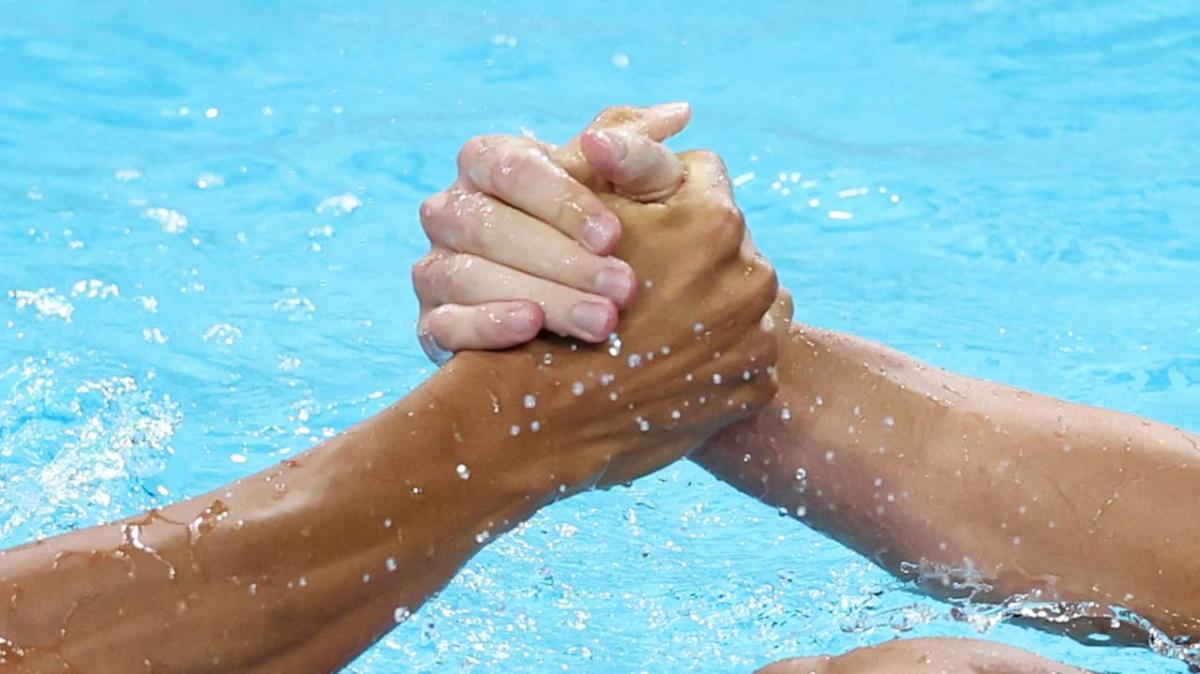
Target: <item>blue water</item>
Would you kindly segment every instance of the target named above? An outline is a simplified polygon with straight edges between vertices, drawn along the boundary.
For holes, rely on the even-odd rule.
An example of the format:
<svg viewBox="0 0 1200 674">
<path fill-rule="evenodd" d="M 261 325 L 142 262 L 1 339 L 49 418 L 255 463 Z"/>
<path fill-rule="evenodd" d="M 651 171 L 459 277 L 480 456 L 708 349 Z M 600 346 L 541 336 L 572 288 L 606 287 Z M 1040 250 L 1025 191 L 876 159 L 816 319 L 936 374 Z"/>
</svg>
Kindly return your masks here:
<svg viewBox="0 0 1200 674">
<path fill-rule="evenodd" d="M 531 129 L 546 139 L 565 140 L 599 109 L 615 102 L 693 101 L 696 121 L 676 147 L 706 146 L 725 155 L 756 238 L 795 293 L 800 319 L 869 336 L 956 370 L 1200 429 L 1200 152 L 1200 15 L 1191 0 L 840 2 L 747 3 L 417 2 L 0 2 L 0 545 L 8 546 L 196 494 L 309 446 L 399 397 L 430 373 L 415 339 L 409 267 L 426 249 L 415 215 L 419 200 L 452 180 L 456 147 L 473 134 Z M 736 672 L 786 656 L 841 651 L 898 635 L 975 634 L 942 604 L 920 598 L 849 551 L 725 487 L 687 463 L 623 488 L 558 504 L 488 548 L 438 597 L 351 667 L 355 672 Z M 1085 648 L 1052 636 L 1001 624 L 984 635 L 1104 672 L 1184 672 L 1185 666 L 1146 651 Z"/>
</svg>

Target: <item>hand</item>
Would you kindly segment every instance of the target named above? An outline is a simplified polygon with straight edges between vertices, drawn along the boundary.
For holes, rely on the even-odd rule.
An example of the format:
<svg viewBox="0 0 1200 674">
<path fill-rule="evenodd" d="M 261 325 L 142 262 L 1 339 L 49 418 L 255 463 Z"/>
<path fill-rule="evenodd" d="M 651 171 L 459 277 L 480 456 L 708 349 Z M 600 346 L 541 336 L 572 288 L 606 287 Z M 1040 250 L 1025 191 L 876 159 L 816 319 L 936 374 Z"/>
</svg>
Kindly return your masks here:
<svg viewBox="0 0 1200 674">
<path fill-rule="evenodd" d="M 542 329 L 592 342 L 604 341 L 616 326 L 618 309 L 630 304 L 638 282 L 628 263 L 610 255 L 620 238 L 620 221 L 593 191 L 614 191 L 636 200 L 647 201 L 669 197 L 683 180 L 683 164 L 658 141 L 680 132 L 690 119 L 690 108 L 684 103 L 639 109 L 623 107 L 606 110 L 580 136 L 559 149 L 526 138 L 494 136 L 471 139 L 459 155 L 460 176 L 450 188 L 429 198 L 421 207 L 421 219 L 433 248 L 413 269 L 414 284 L 422 304 L 418 329 L 424 349 L 436 361 L 443 361 L 453 352 L 468 349 L 503 349 L 532 340 Z"/>
<path fill-rule="evenodd" d="M 679 156 L 687 175 L 679 191 L 661 203 L 643 204 L 611 194 L 600 198 L 624 223 L 619 252 L 646 282 L 636 303 L 623 315 L 618 339 L 600 347 L 544 337 L 515 350 L 486 354 L 470 352 L 460 354 L 445 370 L 490 373 L 479 377 L 470 387 L 491 392 L 494 406 L 462 421 L 463 427 L 481 428 L 498 418 L 515 436 L 487 473 L 524 485 L 531 475 L 551 475 L 565 492 L 628 482 L 679 458 L 718 429 L 756 411 L 771 399 L 776 389 L 771 372 L 790 307 L 781 299 L 771 267 L 746 244 L 746 230 L 721 161 L 710 153 L 696 152 Z"/>
</svg>

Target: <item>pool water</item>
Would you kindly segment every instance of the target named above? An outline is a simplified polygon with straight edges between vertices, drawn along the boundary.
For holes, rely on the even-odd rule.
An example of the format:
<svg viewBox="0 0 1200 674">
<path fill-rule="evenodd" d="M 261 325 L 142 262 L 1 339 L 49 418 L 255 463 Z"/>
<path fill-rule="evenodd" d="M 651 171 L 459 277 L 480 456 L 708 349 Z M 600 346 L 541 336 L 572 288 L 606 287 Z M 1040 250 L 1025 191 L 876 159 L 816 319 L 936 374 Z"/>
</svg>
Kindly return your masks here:
<svg viewBox="0 0 1200 674">
<path fill-rule="evenodd" d="M 676 147 L 707 146 L 725 155 L 755 236 L 794 292 L 801 320 L 872 337 L 951 369 L 1200 429 L 1200 125 L 1200 12 L 1190 0 L 1131 3 L 1117 0 L 731 3 L 439 2 L 0 2 L 0 544 L 6 547 L 191 496 L 293 454 L 387 405 L 431 373 L 416 342 L 408 268 L 426 249 L 415 215 L 420 199 L 452 181 L 456 148 L 472 134 L 532 130 L 549 140 L 565 140 L 606 104 L 690 100 L 696 121 Z M 1001 622 L 954 619 L 950 606 L 924 599 L 844 548 L 682 463 L 628 487 L 558 503 L 481 553 L 442 594 L 353 665 L 353 672 L 744 672 L 780 657 L 840 651 L 901 636 L 979 634 L 1102 672 L 1185 672 L 1184 664 L 1143 650 L 1090 648 Z"/>
</svg>

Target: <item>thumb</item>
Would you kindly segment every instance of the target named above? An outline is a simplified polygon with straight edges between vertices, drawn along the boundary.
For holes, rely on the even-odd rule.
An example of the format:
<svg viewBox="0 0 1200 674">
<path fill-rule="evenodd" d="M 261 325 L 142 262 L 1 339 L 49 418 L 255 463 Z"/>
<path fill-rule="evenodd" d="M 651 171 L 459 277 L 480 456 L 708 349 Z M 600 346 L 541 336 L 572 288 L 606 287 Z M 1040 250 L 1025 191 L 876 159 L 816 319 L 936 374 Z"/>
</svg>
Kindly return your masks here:
<svg viewBox="0 0 1200 674">
<path fill-rule="evenodd" d="M 609 184 L 607 179 L 599 175 L 584 154 L 582 147 L 584 134 L 594 131 L 624 129 L 657 142 L 661 142 L 681 132 L 691 120 L 691 109 L 689 104 L 680 102 L 662 104 L 649 107 L 615 106 L 605 110 L 579 135 L 560 147 L 548 149 L 549 156 L 579 182 L 594 189 L 607 188 Z"/>
<path fill-rule="evenodd" d="M 582 152 L 596 177 L 608 182 L 616 192 L 635 200 L 646 202 L 660 201 L 674 194 L 684 179 L 685 171 L 681 160 L 666 146 L 645 136 L 625 129 L 586 131 L 580 141 Z"/>
</svg>

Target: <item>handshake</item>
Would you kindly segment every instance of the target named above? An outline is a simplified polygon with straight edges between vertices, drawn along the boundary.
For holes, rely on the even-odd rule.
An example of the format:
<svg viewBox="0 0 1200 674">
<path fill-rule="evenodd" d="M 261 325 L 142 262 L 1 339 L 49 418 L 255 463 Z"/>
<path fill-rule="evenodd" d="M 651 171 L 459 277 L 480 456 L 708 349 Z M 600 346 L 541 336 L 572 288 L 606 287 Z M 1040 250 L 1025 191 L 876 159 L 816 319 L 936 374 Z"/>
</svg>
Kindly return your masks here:
<svg viewBox="0 0 1200 674">
<path fill-rule="evenodd" d="M 438 362 L 460 352 L 454 366 L 487 373 L 469 386 L 490 387 L 503 407 L 499 416 L 486 404 L 471 423 L 475 427 L 503 417 L 510 444 L 528 444 L 541 463 L 559 454 L 563 464 L 552 471 L 567 492 L 628 482 L 680 458 L 723 427 L 760 410 L 775 396 L 774 367 L 792 308 L 772 269 L 754 246 L 734 198 L 724 164 L 708 151 L 676 155 L 660 143 L 686 126 L 691 112 L 685 103 L 646 108 L 612 108 L 602 113 L 579 137 L 557 148 L 527 138 L 496 136 L 471 139 L 459 154 L 459 177 L 450 188 L 424 201 L 420 216 L 433 251 L 414 266 L 413 281 L 422 306 L 418 332 L 426 352 Z M 516 348 L 504 354 L 460 353 Z"/>
</svg>

